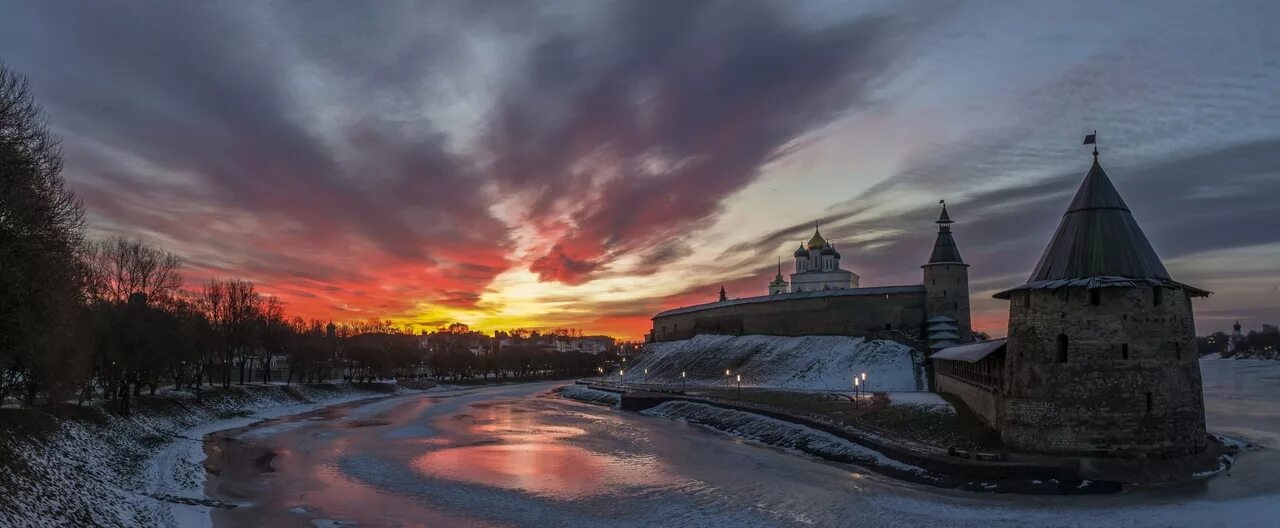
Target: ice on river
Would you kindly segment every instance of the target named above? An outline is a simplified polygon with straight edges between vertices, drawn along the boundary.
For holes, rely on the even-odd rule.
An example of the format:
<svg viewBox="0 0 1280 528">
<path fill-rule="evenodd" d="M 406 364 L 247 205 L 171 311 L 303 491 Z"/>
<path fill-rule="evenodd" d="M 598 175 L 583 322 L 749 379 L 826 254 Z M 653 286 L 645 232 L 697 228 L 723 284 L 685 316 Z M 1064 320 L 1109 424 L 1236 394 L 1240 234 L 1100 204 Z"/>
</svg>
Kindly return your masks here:
<svg viewBox="0 0 1280 528">
<path fill-rule="evenodd" d="M 1173 488 L 1140 489 L 1108 496 L 1025 496 L 958 492 L 907 484 L 846 464 L 835 464 L 763 446 L 664 416 L 675 412 L 673 404 L 648 416 L 547 396 L 552 384 L 483 388 L 452 397 L 410 398 L 378 402 L 372 413 L 357 407 L 348 411 L 361 420 L 306 421 L 304 426 L 273 428 L 274 434 L 250 436 L 236 448 L 279 452 L 267 478 L 241 456 L 210 459 L 222 470 L 210 487 L 215 496 L 219 485 L 255 497 L 252 505 L 213 513 L 217 525 L 303 526 L 321 520 L 370 526 L 427 525 L 433 526 L 696 527 L 884 526 L 1039 527 L 1116 526 L 1139 527 L 1222 526 L 1275 527 L 1280 516 L 1280 445 L 1280 363 L 1211 362 L 1203 363 L 1209 428 L 1268 447 L 1242 453 L 1230 470 L 1212 478 Z M 727 419 L 747 436 L 778 431 L 771 421 L 743 420 L 714 411 L 684 409 L 707 419 Z"/>
</svg>

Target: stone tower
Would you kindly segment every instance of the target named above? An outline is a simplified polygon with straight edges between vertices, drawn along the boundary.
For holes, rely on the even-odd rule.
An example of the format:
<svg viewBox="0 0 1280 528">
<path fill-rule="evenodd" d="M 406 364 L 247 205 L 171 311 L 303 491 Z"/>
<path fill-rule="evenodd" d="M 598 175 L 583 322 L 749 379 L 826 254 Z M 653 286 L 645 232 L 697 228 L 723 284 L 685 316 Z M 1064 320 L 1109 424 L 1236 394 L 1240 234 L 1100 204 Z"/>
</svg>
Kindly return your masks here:
<svg viewBox="0 0 1280 528">
<path fill-rule="evenodd" d="M 928 323 L 926 334 L 932 348 L 936 349 L 972 341 L 967 264 L 963 262 L 950 229 L 952 222 L 944 204 L 937 222 L 939 229 L 936 240 L 928 262 L 922 266 L 924 285 L 926 292 L 925 306 Z"/>
<path fill-rule="evenodd" d="M 1200 376 L 1190 298 L 1209 292 L 1173 281 L 1094 155 L 1094 164 L 1067 209 L 1054 236 L 1026 284 L 994 295 L 1010 301 L 1009 332 L 1001 392 L 1004 404 L 997 419 L 1003 442 L 1011 449 L 1054 453 L 1129 456 L 1173 456 L 1199 452 L 1207 443 Z"/>
</svg>

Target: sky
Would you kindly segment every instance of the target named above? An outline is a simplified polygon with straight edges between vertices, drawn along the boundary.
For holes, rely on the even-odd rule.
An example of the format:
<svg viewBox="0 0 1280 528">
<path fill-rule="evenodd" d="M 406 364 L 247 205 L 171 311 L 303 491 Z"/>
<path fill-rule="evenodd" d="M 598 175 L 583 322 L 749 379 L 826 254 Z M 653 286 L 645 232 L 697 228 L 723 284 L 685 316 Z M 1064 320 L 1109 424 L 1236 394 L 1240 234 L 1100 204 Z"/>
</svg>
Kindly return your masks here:
<svg viewBox="0 0 1280 528">
<path fill-rule="evenodd" d="M 1198 334 L 1280 322 L 1280 31 L 1280 2 L 1129 2 L 788 2 L 506 1 L 322 2 L 0 1 L 0 62 L 28 76 L 63 146 L 66 177 L 86 205 L 91 237 L 136 237 L 180 255 L 190 288 L 212 277 L 247 278 L 302 317 L 341 321 L 377 317 L 427 330 L 457 320 L 487 331 L 518 327 L 568 327 L 640 339 L 660 309 L 713 301 L 723 285 L 731 298 L 766 294 L 780 257 L 786 275 L 791 252 L 818 224 L 865 286 L 916 284 L 934 238 L 938 199 L 946 199 L 959 249 L 970 266 L 975 328 L 1003 336 L 1008 306 L 989 295 L 1026 281 L 1092 159 L 1081 137 L 1097 129 L 1103 165 L 1175 279 L 1215 292 L 1195 305 Z"/>
</svg>

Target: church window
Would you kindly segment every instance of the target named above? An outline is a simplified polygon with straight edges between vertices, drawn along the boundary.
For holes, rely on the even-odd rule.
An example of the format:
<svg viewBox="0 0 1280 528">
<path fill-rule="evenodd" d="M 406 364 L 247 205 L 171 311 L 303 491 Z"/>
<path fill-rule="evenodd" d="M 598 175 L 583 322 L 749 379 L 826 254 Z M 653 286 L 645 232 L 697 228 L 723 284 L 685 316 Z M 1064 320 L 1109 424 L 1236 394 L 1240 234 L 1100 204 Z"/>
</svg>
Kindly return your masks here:
<svg viewBox="0 0 1280 528">
<path fill-rule="evenodd" d="M 1099 306 L 1101 302 L 1101 288 L 1093 288 L 1089 290 L 1090 294 L 1090 303 L 1094 306 Z"/>
<path fill-rule="evenodd" d="M 1129 360 L 1129 345 L 1126 343 L 1121 345 L 1121 354 L 1123 360 Z"/>
<path fill-rule="evenodd" d="M 935 277 L 933 280 L 932 278 L 932 285 L 935 285 L 936 287 L 937 282 Z"/>
<path fill-rule="evenodd" d="M 1182 357 L 1180 343 L 1176 342 L 1174 344 L 1176 359 L 1182 359 Z"/>
<path fill-rule="evenodd" d="M 1145 392 L 1146 408 L 1146 412 L 1150 413 L 1153 409 L 1153 396 L 1152 392 Z"/>
<path fill-rule="evenodd" d="M 942 293 L 942 294 L 944 297 L 947 296 L 947 290 L 944 289 Z"/>
<path fill-rule="evenodd" d="M 1069 342 L 1068 337 L 1064 334 L 1059 334 L 1057 337 L 1057 362 L 1062 363 L 1066 363 L 1068 360 L 1068 348 Z"/>
<path fill-rule="evenodd" d="M 1024 300 L 1024 309 L 1030 309 L 1031 305 L 1032 295 L 1030 291 L 1026 291 L 1023 298 Z"/>
<path fill-rule="evenodd" d="M 1153 288 L 1153 301 L 1155 306 L 1160 306 L 1162 303 L 1162 288 L 1158 286 Z"/>
</svg>

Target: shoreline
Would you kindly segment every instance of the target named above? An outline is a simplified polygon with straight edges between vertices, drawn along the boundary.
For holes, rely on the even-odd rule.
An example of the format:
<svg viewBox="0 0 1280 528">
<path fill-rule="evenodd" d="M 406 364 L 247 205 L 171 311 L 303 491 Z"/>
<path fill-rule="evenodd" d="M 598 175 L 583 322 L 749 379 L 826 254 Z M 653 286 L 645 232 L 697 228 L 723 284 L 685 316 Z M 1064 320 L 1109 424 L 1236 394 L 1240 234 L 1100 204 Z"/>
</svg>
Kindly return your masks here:
<svg viewBox="0 0 1280 528">
<path fill-rule="evenodd" d="M 208 476 L 202 464 L 207 457 L 205 447 L 206 436 L 228 430 L 246 427 L 265 421 L 312 412 L 331 407 L 374 400 L 407 397 L 443 391 L 434 389 L 398 389 L 404 392 L 388 394 L 382 393 L 355 394 L 326 401 L 269 407 L 253 410 L 249 416 L 220 420 L 186 429 L 144 462 L 148 479 L 145 494 L 159 501 L 172 526 L 204 528 L 212 528 L 212 509 L 217 505 L 205 492 Z M 176 477 L 185 465 L 196 477 L 183 482 Z"/>
<path fill-rule="evenodd" d="M 1180 479 L 1147 483 L 1114 481 L 1082 473 L 1082 468 L 1070 469 L 1066 466 L 1000 462 L 985 462 L 931 455 L 902 448 L 887 431 L 858 432 L 812 417 L 794 415 L 784 410 L 726 401 L 666 393 L 628 392 L 580 383 L 572 389 L 555 391 L 563 398 L 699 425 L 733 436 L 839 463 L 847 463 L 903 481 L 940 488 L 982 493 L 999 493 L 1017 495 L 1069 495 L 1121 493 L 1129 488 L 1173 486 L 1205 480 L 1230 470 L 1241 450 L 1239 441 L 1216 434 L 1209 434 L 1211 445 L 1202 453 L 1186 457 L 1182 463 L 1195 468 Z M 1132 461 L 1098 461 L 1079 459 L 1084 462 L 1132 465 Z M 777 433 L 778 428 L 794 429 L 788 434 Z"/>
</svg>

